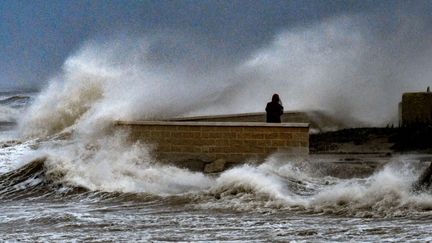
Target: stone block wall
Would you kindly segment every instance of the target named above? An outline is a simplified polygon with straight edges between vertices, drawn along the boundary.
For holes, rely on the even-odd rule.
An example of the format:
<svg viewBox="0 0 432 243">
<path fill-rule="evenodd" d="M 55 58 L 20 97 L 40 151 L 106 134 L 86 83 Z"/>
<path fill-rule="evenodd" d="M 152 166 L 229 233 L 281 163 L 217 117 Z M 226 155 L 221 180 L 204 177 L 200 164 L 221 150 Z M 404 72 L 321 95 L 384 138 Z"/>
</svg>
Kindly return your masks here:
<svg viewBox="0 0 432 243">
<path fill-rule="evenodd" d="M 278 151 L 298 155 L 304 155 L 309 153 L 309 125 L 304 123 L 290 123 L 274 124 L 255 122 L 183 122 L 138 121 L 134 122 L 117 122 L 115 126 L 120 129 L 126 129 L 130 134 L 131 141 L 141 141 L 155 145 L 155 155 L 159 158 L 171 161 L 194 160 L 209 161 L 209 162 L 221 159 L 232 163 L 244 162 L 249 159 L 262 159 L 270 154 Z"/>
</svg>

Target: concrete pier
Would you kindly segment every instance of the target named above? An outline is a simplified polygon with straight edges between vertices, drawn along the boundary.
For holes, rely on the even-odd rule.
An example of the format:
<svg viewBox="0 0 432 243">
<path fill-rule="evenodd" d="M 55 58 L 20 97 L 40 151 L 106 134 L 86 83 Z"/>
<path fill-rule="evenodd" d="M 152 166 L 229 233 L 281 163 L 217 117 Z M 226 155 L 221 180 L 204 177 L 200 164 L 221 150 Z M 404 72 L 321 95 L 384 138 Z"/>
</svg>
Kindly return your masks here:
<svg viewBox="0 0 432 243">
<path fill-rule="evenodd" d="M 281 152 L 296 155 L 307 155 L 309 152 L 309 124 L 305 123 L 285 123 L 275 124 L 259 122 L 196 122 L 184 121 L 180 122 L 166 121 L 118 121 L 114 124 L 117 128 L 127 130 L 130 134 L 131 141 L 141 141 L 155 145 L 154 153 L 157 158 L 163 160 L 167 160 L 171 162 L 192 160 L 210 163 L 217 161 L 224 161 L 228 163 L 241 163 L 250 160 L 261 160 L 275 152 Z"/>
</svg>

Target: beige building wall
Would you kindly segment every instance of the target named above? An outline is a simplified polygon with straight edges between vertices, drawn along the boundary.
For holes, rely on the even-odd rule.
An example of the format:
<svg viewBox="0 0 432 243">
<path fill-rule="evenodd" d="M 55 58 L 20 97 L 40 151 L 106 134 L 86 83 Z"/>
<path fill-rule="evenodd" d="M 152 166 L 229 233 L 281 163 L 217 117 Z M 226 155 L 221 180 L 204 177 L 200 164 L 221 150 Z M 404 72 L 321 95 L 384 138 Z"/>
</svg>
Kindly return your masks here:
<svg viewBox="0 0 432 243">
<path fill-rule="evenodd" d="M 418 92 L 414 93 L 404 93 L 402 97 L 402 101 L 400 107 L 401 126 L 427 125 L 432 125 L 432 93 L 428 92 Z"/>
</svg>

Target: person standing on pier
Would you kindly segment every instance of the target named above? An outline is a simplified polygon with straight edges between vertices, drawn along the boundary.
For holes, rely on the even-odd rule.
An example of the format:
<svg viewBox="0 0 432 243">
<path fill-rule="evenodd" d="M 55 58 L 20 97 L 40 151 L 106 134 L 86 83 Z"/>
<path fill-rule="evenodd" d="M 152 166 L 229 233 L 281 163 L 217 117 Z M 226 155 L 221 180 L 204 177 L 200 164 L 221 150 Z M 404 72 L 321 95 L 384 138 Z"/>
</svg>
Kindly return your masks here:
<svg viewBox="0 0 432 243">
<path fill-rule="evenodd" d="M 283 108 L 282 103 L 280 99 L 278 94 L 273 94 L 271 102 L 267 103 L 267 105 L 265 109 L 266 111 L 266 121 L 269 123 L 281 123 L 281 117 L 283 113 Z"/>
</svg>

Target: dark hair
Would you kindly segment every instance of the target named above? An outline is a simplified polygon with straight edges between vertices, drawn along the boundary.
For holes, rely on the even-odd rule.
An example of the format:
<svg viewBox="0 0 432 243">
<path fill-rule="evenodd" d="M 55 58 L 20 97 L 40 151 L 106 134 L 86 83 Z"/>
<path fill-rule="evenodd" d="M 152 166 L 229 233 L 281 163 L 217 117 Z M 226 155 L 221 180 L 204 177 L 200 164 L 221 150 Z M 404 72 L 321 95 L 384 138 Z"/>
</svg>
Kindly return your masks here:
<svg viewBox="0 0 432 243">
<path fill-rule="evenodd" d="M 275 103 L 280 103 L 280 99 L 278 94 L 273 94 L 272 98 L 272 102 Z"/>
<path fill-rule="evenodd" d="M 282 102 L 281 99 L 280 99 L 278 94 L 273 94 L 271 103 L 277 103 L 282 106 Z"/>
</svg>

